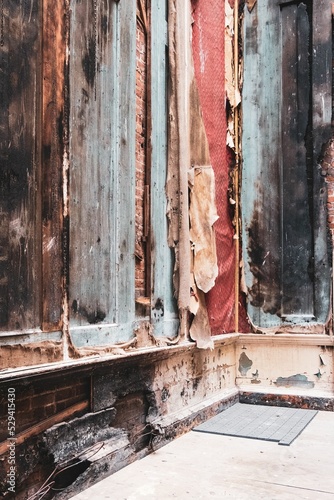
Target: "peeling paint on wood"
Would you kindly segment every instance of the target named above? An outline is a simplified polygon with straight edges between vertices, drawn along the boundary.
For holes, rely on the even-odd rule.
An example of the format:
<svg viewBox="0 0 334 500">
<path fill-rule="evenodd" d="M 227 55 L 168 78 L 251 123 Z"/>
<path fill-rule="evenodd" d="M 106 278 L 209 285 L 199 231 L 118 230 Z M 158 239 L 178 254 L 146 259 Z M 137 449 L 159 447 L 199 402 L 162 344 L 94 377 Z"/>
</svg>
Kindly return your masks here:
<svg viewBox="0 0 334 500">
<path fill-rule="evenodd" d="M 134 236 L 135 102 L 135 1 L 124 3 L 106 2 L 98 3 L 93 1 L 74 4 L 71 20 L 71 159 L 70 182 L 70 250 L 71 272 L 70 299 L 71 333 L 75 333 L 76 328 L 88 325 L 97 325 L 108 329 L 110 325 L 129 323 L 134 317 Z M 122 330 L 121 340 L 127 340 L 132 334 L 132 328 Z M 99 345 L 92 328 L 90 332 L 92 345 Z"/>
<path fill-rule="evenodd" d="M 170 77 L 169 82 L 169 129 L 167 187 L 168 206 L 167 211 L 169 223 L 168 238 L 169 246 L 175 251 L 175 260 L 173 282 L 178 303 L 180 322 L 181 337 L 188 337 L 189 324 L 190 280 L 190 258 L 188 212 L 188 185 L 187 174 L 190 164 L 190 156 L 188 143 L 189 131 L 190 124 L 189 117 L 190 55 L 191 50 L 190 41 L 190 5 L 179 0 L 170 0 L 168 4 L 168 48 Z M 189 37 L 184 38 L 184 33 L 189 33 Z M 182 266 L 180 266 L 180 255 L 182 255 Z"/>
<path fill-rule="evenodd" d="M 173 251 L 168 245 L 167 201 L 166 192 L 167 164 L 167 124 L 168 70 L 168 20 L 167 3 L 155 0 L 151 2 L 151 56 L 150 79 L 152 128 L 151 141 L 151 258 L 152 270 L 151 274 L 152 300 L 153 308 L 151 312 L 151 319 L 154 326 L 154 334 L 157 336 L 176 337 L 179 325 L 177 307 L 173 287 Z M 163 307 L 158 306 L 162 303 Z"/>
</svg>

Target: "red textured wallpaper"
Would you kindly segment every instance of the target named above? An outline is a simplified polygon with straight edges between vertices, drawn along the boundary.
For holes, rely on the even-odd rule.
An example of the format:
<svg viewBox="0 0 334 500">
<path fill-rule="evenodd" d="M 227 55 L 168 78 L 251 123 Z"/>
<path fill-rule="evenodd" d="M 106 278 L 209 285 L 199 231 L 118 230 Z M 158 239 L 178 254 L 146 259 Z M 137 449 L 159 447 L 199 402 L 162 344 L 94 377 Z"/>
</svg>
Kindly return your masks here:
<svg viewBox="0 0 334 500">
<path fill-rule="evenodd" d="M 227 128 L 225 102 L 224 42 L 225 22 L 225 7 L 224 2 L 209 2 L 205 0 L 192 0 L 193 18 L 193 38 L 192 42 L 195 73 L 209 146 L 211 160 L 216 180 L 216 201 L 219 218 L 215 225 L 219 274 L 214 287 L 207 295 L 207 305 L 212 334 L 217 334 L 234 332 L 235 328 L 235 290 L 234 286 L 235 264 L 234 232 L 229 211 L 228 191 L 229 183 L 229 165 L 233 157 L 226 145 L 226 132 Z M 240 306 L 239 332 L 248 330 L 244 308 Z"/>
</svg>

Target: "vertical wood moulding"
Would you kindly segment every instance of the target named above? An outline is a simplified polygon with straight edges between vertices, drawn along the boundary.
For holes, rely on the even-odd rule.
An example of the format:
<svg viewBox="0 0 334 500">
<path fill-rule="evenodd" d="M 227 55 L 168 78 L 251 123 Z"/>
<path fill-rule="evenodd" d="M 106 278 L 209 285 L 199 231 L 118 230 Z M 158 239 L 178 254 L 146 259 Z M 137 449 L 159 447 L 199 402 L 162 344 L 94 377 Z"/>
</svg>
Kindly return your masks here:
<svg viewBox="0 0 334 500">
<path fill-rule="evenodd" d="M 313 108 L 313 181 L 314 219 L 316 223 L 314 227 L 314 244 L 315 254 L 314 261 L 315 275 L 314 279 L 315 301 L 315 315 L 322 323 L 327 320 L 329 312 L 330 280 L 330 272 L 327 243 L 327 213 L 326 209 L 327 199 L 327 194 L 325 182 L 319 171 L 319 161 L 325 144 L 331 136 L 332 132 L 332 59 L 333 55 L 332 38 L 332 0 L 318 0 L 313 2 L 313 12 L 312 16 L 313 30 L 313 55 L 312 68 Z"/>
<path fill-rule="evenodd" d="M 152 271 L 151 284 L 152 318 L 155 334 L 159 335 L 174 336 L 177 332 L 177 316 L 175 302 L 173 295 L 173 286 L 172 279 L 173 269 L 172 252 L 167 243 L 167 206 L 166 191 L 167 169 L 167 80 L 168 64 L 167 55 L 168 37 L 167 14 L 167 3 L 156 0 L 151 0 L 151 23 L 150 42 L 151 48 L 150 83 L 149 87 L 151 104 L 151 218 L 151 249 Z M 159 310 L 155 311 L 155 305 L 160 306 Z"/>
<path fill-rule="evenodd" d="M 136 0 L 128 0 L 118 4 L 120 19 L 120 44 L 121 56 L 117 70 L 119 77 L 119 115 L 117 123 L 119 134 L 118 214 L 117 212 L 118 222 L 118 293 L 120 305 L 118 312 L 119 323 L 126 323 L 133 320 L 135 312 L 135 262 L 134 258 L 135 248 L 135 141 L 136 119 L 135 96 L 136 60 Z"/>
<path fill-rule="evenodd" d="M 152 232 L 151 227 L 153 214 L 151 204 L 152 178 L 152 77 L 151 73 L 152 69 L 152 0 L 147 0 L 146 5 L 147 10 L 146 21 L 146 107 L 146 155 L 145 178 L 145 200 L 144 204 L 146 228 L 144 224 L 145 238 L 145 256 L 146 260 L 145 267 L 145 294 L 147 297 L 151 297 L 152 289 L 152 265 L 154 261 L 152 253 Z"/>
<path fill-rule="evenodd" d="M 62 301 L 63 297 L 63 222 L 62 169 L 64 154 L 64 130 L 65 82 L 66 26 L 65 21 L 66 3 L 49 0 L 43 0 L 43 41 L 42 82 L 43 80 L 42 98 L 42 221 L 43 256 L 42 261 L 43 297 L 43 311 L 42 326 L 43 330 L 52 331 L 61 328 Z"/>
</svg>

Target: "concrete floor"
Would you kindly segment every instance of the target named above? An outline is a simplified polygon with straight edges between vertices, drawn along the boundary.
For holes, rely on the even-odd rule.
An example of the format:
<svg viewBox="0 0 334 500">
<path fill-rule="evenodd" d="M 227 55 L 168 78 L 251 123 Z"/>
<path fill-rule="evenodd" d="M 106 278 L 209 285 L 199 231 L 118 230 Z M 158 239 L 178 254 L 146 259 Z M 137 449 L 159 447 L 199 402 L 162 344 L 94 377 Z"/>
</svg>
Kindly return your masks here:
<svg viewBox="0 0 334 500">
<path fill-rule="evenodd" d="M 142 499 L 155 500 L 180 499 L 180 500 L 217 499 L 256 500 L 260 499 L 273 500 L 308 499 L 317 500 L 334 499 L 334 412 L 319 412 L 298 438 L 289 446 L 281 446 L 277 443 L 194 432 L 190 432 L 141 460 L 134 463 L 72 498 L 76 500 L 138 500 Z"/>
</svg>

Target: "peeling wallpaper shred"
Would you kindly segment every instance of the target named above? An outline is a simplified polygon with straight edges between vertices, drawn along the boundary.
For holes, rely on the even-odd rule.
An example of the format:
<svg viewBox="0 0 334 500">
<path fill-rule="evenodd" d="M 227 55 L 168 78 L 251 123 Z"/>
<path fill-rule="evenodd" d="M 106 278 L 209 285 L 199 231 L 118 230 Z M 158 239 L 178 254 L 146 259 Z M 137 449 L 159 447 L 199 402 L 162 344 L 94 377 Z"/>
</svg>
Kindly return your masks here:
<svg viewBox="0 0 334 500">
<path fill-rule="evenodd" d="M 234 67 L 233 63 L 234 57 L 234 12 L 229 3 L 228 0 L 226 0 L 225 5 L 225 82 L 226 98 L 230 105 L 231 109 L 228 116 L 227 131 L 227 137 L 226 144 L 233 150 L 235 146 L 234 114 L 234 109 L 241 103 L 241 97 L 239 89 L 236 87 L 234 79 Z"/>
<path fill-rule="evenodd" d="M 190 235 L 193 251 L 193 273 L 197 287 L 206 293 L 213 287 L 218 273 L 215 236 L 213 226 L 218 218 L 215 202 L 215 194 L 214 173 L 211 165 L 207 166 L 197 166 L 190 170 L 189 175 L 190 197 L 190 207 L 189 211 L 190 225 Z"/>
<path fill-rule="evenodd" d="M 233 163 L 233 142 L 230 149 L 226 145 L 228 124 L 226 115 L 227 107 L 227 96 L 226 83 L 228 83 L 228 94 L 234 103 L 241 97 L 234 92 L 232 74 L 233 69 L 229 68 L 229 76 L 225 74 L 225 60 L 231 65 L 232 42 L 233 26 L 231 26 L 231 8 L 223 2 L 208 2 L 204 0 L 192 0 L 192 48 L 194 63 L 194 72 L 205 129 L 209 146 L 210 160 L 206 165 L 212 165 L 215 178 L 215 200 L 219 219 L 214 223 L 217 251 L 218 276 L 215 281 L 215 285 L 207 294 L 205 298 L 212 335 L 231 332 L 235 331 L 235 244 L 231 210 L 229 202 L 230 176 L 230 167 Z M 201 72 L 201 61 L 205 54 L 205 71 Z M 228 138 L 233 141 L 233 129 Z M 227 12 L 227 18 L 225 21 L 225 7 Z"/>
</svg>

